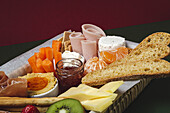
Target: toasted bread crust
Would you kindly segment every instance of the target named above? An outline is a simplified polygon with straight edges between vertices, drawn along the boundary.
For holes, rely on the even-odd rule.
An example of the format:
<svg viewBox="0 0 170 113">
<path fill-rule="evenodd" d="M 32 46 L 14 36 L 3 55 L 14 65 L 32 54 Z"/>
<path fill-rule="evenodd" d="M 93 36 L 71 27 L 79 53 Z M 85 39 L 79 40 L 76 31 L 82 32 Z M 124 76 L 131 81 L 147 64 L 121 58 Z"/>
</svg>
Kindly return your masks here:
<svg viewBox="0 0 170 113">
<path fill-rule="evenodd" d="M 169 33 L 161 32 L 157 32 L 155 33 L 154 33 L 145 38 L 136 48 L 136 49 L 146 45 L 149 44 L 153 44 L 157 43 L 165 45 L 169 45 L 170 43 L 170 34 Z"/>
<path fill-rule="evenodd" d="M 159 78 L 163 77 L 167 77 L 170 76 L 170 63 L 167 61 L 159 59 L 149 59 L 147 60 L 141 60 L 132 62 L 124 63 L 116 65 L 116 64 L 111 67 L 107 67 L 101 70 L 97 70 L 88 74 L 84 77 L 83 76 L 82 83 L 85 84 L 92 86 L 95 86 L 102 85 L 108 82 L 118 80 L 133 80 L 140 79 L 144 77 Z M 122 69 L 122 68 L 126 70 L 124 71 Z M 120 71 L 121 69 L 122 71 L 122 72 Z M 162 67 L 159 67 L 160 66 Z M 125 68 L 126 66 L 126 69 Z"/>
<path fill-rule="evenodd" d="M 156 73 L 148 74 L 139 74 L 141 73 L 133 75 L 128 75 L 115 78 L 114 77 L 109 79 L 105 79 L 93 81 L 92 83 L 86 82 L 83 83 L 90 86 L 100 86 L 109 82 L 114 81 L 120 81 L 121 80 L 126 81 L 137 80 L 145 78 L 149 78 L 147 77 L 154 79 L 163 78 L 170 77 L 170 72 L 168 71 L 167 71 L 163 73 L 158 73 L 154 74 Z"/>
<path fill-rule="evenodd" d="M 118 64 L 130 62 L 139 60 L 150 59 L 154 59 L 163 58 L 169 55 L 170 53 L 170 48 L 166 45 L 155 43 L 157 44 L 147 44 L 147 45 L 140 48 L 141 49 L 136 48 L 131 51 L 130 54 L 129 54 L 124 58 L 116 61 L 109 65 L 107 66 L 110 67 L 116 64 L 116 65 Z"/>
<path fill-rule="evenodd" d="M 93 81 L 93 83 L 84 82 L 84 84 L 91 86 L 96 86 L 94 87 L 99 86 L 100 86 L 109 82 L 114 81 L 120 81 L 121 80 L 126 81 L 137 80 L 145 78 L 149 78 L 148 77 L 153 79 L 164 78 L 169 77 L 170 75 L 170 73 L 168 72 L 166 73 L 152 74 L 146 74 L 140 75 L 142 74 L 128 76 L 124 76 L 117 78 L 109 79 L 105 79 L 98 81 Z"/>
</svg>

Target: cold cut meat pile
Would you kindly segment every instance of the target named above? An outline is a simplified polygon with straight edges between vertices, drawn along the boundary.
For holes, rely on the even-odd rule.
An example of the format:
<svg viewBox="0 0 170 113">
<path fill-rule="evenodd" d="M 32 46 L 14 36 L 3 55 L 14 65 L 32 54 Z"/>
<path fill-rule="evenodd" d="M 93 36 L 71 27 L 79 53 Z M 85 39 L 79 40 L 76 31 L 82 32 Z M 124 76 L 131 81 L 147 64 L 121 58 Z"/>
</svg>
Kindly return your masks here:
<svg viewBox="0 0 170 113">
<path fill-rule="evenodd" d="M 27 95 L 27 81 L 26 79 L 18 78 L 8 78 L 5 74 L 4 72 L 0 71 L 0 97 L 8 97 L 6 96 L 11 97 L 26 97 Z"/>
<path fill-rule="evenodd" d="M 90 58 L 98 56 L 97 55 L 98 47 L 98 43 L 99 39 L 103 36 L 106 36 L 103 30 L 100 28 L 94 25 L 90 24 L 83 24 L 82 27 L 82 33 L 80 32 L 72 32 L 69 37 L 70 38 L 72 47 L 74 52 L 78 52 L 79 54 L 83 55 L 86 61 Z"/>
</svg>

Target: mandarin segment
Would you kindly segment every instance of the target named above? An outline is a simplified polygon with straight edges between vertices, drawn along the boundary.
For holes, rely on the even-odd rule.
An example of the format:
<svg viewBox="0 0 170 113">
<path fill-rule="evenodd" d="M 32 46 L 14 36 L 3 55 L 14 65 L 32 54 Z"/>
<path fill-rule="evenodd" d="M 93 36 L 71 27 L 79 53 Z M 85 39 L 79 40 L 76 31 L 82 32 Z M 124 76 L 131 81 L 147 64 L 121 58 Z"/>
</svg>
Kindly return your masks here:
<svg viewBox="0 0 170 113">
<path fill-rule="evenodd" d="M 102 58 L 99 58 L 99 69 L 103 69 L 104 67 L 108 65 L 105 61 L 104 62 Z"/>
<path fill-rule="evenodd" d="M 116 53 L 111 51 L 103 51 L 99 53 L 101 54 L 100 55 L 105 62 L 109 64 L 115 61 L 116 61 Z"/>
<path fill-rule="evenodd" d="M 119 47 L 121 48 L 117 48 L 117 53 L 121 55 L 120 59 L 121 58 L 124 58 L 128 53 L 128 48 L 124 47 Z"/>
<path fill-rule="evenodd" d="M 119 47 L 121 48 L 117 48 L 116 50 L 105 51 L 101 51 L 100 54 L 100 56 L 105 62 L 109 64 L 117 60 L 124 58 L 128 53 L 128 49 L 125 47 Z"/>
</svg>

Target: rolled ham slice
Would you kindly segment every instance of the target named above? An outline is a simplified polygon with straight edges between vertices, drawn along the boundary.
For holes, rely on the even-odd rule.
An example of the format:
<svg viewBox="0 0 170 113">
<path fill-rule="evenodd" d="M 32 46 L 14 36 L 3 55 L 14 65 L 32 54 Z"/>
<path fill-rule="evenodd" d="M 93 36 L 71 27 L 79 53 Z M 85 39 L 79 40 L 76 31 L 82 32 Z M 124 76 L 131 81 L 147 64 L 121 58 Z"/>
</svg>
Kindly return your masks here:
<svg viewBox="0 0 170 113">
<path fill-rule="evenodd" d="M 96 41 L 98 44 L 98 40 L 103 36 L 107 36 L 106 35 L 102 29 L 94 25 L 90 24 L 83 24 L 82 26 L 82 30 L 83 34 L 87 40 L 88 40 Z"/>
<path fill-rule="evenodd" d="M 8 77 L 7 77 L 3 71 L 0 71 L 0 87 L 1 85 L 0 90 L 1 90 L 3 86 L 6 86 L 7 84 Z"/>
<path fill-rule="evenodd" d="M 94 57 L 98 56 L 97 55 L 97 50 L 96 41 L 86 40 L 82 40 L 81 43 L 82 45 L 82 49 L 83 55 L 86 61 L 91 58 Z"/>
<path fill-rule="evenodd" d="M 6 74 L 2 71 L 0 71 L 0 83 L 2 83 L 6 81 L 7 81 L 8 77 L 4 75 Z"/>
<path fill-rule="evenodd" d="M 27 95 L 27 80 L 22 78 L 8 78 L 5 74 L 5 73 L 1 71 L 0 74 L 0 97 L 8 97 L 6 96 L 11 97 L 26 97 Z"/>
<path fill-rule="evenodd" d="M 82 51 L 81 40 L 85 40 L 85 38 L 81 32 L 72 32 L 69 36 L 71 43 L 73 51 L 78 53 L 82 55 Z"/>
</svg>

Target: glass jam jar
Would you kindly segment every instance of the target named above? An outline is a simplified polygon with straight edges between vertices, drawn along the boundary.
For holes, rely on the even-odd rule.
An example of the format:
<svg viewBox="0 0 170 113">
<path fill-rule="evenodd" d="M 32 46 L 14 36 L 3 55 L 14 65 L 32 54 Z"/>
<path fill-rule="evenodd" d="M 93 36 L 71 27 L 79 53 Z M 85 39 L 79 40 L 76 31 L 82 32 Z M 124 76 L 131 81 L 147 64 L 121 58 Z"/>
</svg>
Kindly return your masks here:
<svg viewBox="0 0 170 113">
<path fill-rule="evenodd" d="M 59 61 L 56 65 L 56 72 L 59 83 L 59 87 L 60 93 L 62 93 L 69 89 L 69 88 L 78 86 L 81 82 L 81 79 L 83 76 L 84 69 L 82 61 L 78 59 L 74 58 L 65 58 L 67 59 L 63 59 Z"/>
</svg>

